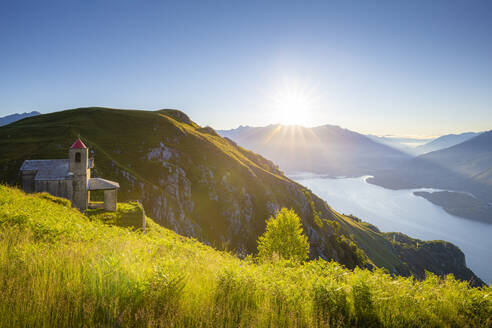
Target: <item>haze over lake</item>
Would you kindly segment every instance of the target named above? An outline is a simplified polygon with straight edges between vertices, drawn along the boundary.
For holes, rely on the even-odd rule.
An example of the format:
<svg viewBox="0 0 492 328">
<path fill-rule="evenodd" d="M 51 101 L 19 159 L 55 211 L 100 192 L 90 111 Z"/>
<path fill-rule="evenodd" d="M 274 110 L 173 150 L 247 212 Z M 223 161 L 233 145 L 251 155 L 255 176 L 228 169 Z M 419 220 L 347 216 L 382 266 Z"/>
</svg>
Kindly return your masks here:
<svg viewBox="0 0 492 328">
<path fill-rule="evenodd" d="M 477 275 L 489 285 L 492 281 L 492 225 L 452 216 L 439 207 L 420 197 L 413 195 L 414 190 L 391 190 L 367 183 L 366 177 L 333 179 L 307 173 L 290 175 L 294 180 L 309 188 L 316 194 L 327 201 L 335 210 L 347 214 L 353 214 L 363 220 L 375 225 L 383 232 L 402 232 L 414 238 L 425 240 L 443 240 L 451 242 L 458 246 L 465 254 L 468 267 Z M 430 189 L 417 189 L 425 191 L 433 191 Z"/>
</svg>

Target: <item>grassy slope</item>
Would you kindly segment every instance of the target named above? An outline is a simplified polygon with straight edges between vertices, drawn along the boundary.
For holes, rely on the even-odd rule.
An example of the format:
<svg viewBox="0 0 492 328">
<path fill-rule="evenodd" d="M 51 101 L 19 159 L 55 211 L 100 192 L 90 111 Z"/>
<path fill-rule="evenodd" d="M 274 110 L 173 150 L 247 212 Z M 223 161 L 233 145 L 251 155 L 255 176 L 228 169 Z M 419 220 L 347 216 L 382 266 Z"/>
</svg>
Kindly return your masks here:
<svg viewBox="0 0 492 328">
<path fill-rule="evenodd" d="M 307 196 L 303 187 L 285 177 L 271 162 L 220 137 L 210 128 L 201 128 L 179 111 L 167 110 L 152 112 L 146 111 L 99 108 L 84 108 L 43 115 L 19 121 L 0 129 L 0 178 L 10 183 L 18 182 L 18 169 L 24 159 L 65 158 L 69 146 L 78 134 L 82 135 L 96 160 L 94 175 L 120 181 L 121 189 L 119 195 L 120 199 L 141 199 L 142 195 L 147 195 L 147 199 L 143 199 L 146 210 L 156 216 L 158 210 L 152 211 L 159 196 L 164 195 L 170 210 L 180 209 L 190 200 L 178 195 L 181 199 L 174 197 L 183 188 L 183 181 L 189 180 L 192 191 L 193 208 L 190 213 L 184 212 L 193 223 L 193 234 L 164 220 L 166 216 L 176 215 L 176 211 L 168 211 L 157 218 L 159 223 L 222 247 L 220 240 L 226 240 L 231 248 L 244 247 L 249 251 L 254 251 L 257 237 L 263 230 L 265 219 L 271 214 L 266 206 L 269 201 L 279 205 L 294 208 L 301 216 L 304 225 L 310 229 L 308 235 L 313 246 L 317 243 L 316 237 L 333 235 L 333 230 L 329 224 L 320 227 L 315 224 L 314 213 L 318 212 L 322 218 L 337 222 L 341 227 L 340 232 L 357 243 L 369 257 L 369 262 L 401 274 L 414 274 L 423 278 L 423 271 L 415 272 L 399 257 L 385 235 L 374 231 L 365 225 L 339 214 L 314 195 Z M 356 249 L 352 249 L 349 244 L 338 239 L 330 239 L 331 245 L 319 245 L 311 251 L 314 257 L 334 258 L 351 267 L 359 263 Z M 240 230 L 233 234 L 230 218 L 235 212 L 224 208 L 230 197 L 244 200 L 242 187 L 250 196 L 254 210 L 251 222 L 240 221 Z M 215 189 L 222 193 L 219 202 L 210 200 L 207 185 L 201 184 L 202 174 L 196 170 L 203 164 L 212 169 L 217 181 Z M 180 153 L 165 164 L 169 166 L 164 169 L 161 161 L 147 158 L 148 151 L 162 143 Z M 182 168 L 187 176 L 170 189 L 170 178 Z M 439 273 L 440 266 L 428 266 L 428 270 Z M 230 190 L 221 183 L 224 177 L 228 177 Z M 306 210 L 307 198 L 315 204 Z M 126 180 L 129 173 L 136 180 Z M 338 254 L 332 254 L 335 247 Z M 238 241 L 242 244 L 233 244 Z"/>
<path fill-rule="evenodd" d="M 301 266 L 293 266 L 287 263 L 256 264 L 250 260 L 241 260 L 227 253 L 217 251 L 194 240 L 183 237 L 148 220 L 147 234 L 100 222 L 101 213 L 91 212 L 89 218 L 69 206 L 69 202 L 43 194 L 27 195 L 15 189 L 0 185 L 0 323 L 1 327 L 81 326 L 113 326 L 238 327 L 323 327 L 327 326 L 438 327 L 458 326 L 463 327 L 489 327 L 492 323 L 492 300 L 490 287 L 470 288 L 466 283 L 456 281 L 450 276 L 442 280 L 430 274 L 425 281 L 416 281 L 411 278 L 393 278 L 380 270 L 373 272 L 357 269 L 350 271 L 334 263 L 314 261 Z M 139 217 L 139 209 L 127 204 L 119 207 L 121 211 L 115 215 Z"/>
<path fill-rule="evenodd" d="M 179 163 L 191 178 L 198 176 L 196 166 L 188 162 L 203 163 L 218 170 L 221 177 L 229 173 L 236 184 L 250 185 L 259 198 L 265 193 L 261 182 L 254 185 L 250 182 L 254 178 L 262 178 L 279 182 L 286 179 L 280 172 L 275 170 L 272 164 L 259 156 L 245 150 L 240 150 L 218 136 L 198 127 L 192 121 L 188 124 L 173 118 L 180 119 L 177 111 L 160 111 L 156 112 L 108 109 L 100 108 L 91 108 L 65 111 L 41 116 L 29 121 L 22 120 L 0 130 L 0 145 L 3 155 L 0 164 L 4 168 L 3 176 L 8 178 L 10 183 L 17 181 L 19 167 L 23 160 L 30 158 L 64 158 L 72 140 L 79 134 L 83 136 L 84 140 L 95 154 L 96 164 L 95 174 L 119 181 L 122 186 L 122 195 L 124 199 L 140 199 L 140 191 L 118 174 L 123 171 L 129 173 L 139 181 L 150 185 L 167 195 L 170 202 L 176 201 L 174 195 L 156 182 L 166 171 L 160 162 L 155 160 L 147 160 L 146 154 L 150 148 L 157 147 L 162 142 L 167 145 L 173 143 L 172 139 L 179 138 L 179 144 L 174 144 L 174 149 L 190 156 L 185 163 Z M 211 208 L 208 199 L 204 199 L 198 191 L 194 200 L 196 211 L 210 210 L 210 222 L 200 222 L 204 235 L 214 234 L 209 240 L 218 240 L 222 231 L 213 231 L 215 227 L 226 226 L 225 222 L 216 208 Z M 268 216 L 267 212 L 263 211 L 263 216 Z M 148 203 L 145 208 L 151 208 Z"/>
</svg>

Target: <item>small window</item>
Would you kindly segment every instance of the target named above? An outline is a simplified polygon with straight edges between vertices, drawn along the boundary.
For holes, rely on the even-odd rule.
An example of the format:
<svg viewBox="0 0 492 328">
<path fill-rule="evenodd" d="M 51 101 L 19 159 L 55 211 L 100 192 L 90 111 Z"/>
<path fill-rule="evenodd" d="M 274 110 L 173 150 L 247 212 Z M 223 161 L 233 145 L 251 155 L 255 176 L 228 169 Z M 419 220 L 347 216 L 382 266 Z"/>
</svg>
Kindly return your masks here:
<svg viewBox="0 0 492 328">
<path fill-rule="evenodd" d="M 75 162 L 80 163 L 81 161 L 81 154 L 77 152 L 75 155 Z"/>
</svg>

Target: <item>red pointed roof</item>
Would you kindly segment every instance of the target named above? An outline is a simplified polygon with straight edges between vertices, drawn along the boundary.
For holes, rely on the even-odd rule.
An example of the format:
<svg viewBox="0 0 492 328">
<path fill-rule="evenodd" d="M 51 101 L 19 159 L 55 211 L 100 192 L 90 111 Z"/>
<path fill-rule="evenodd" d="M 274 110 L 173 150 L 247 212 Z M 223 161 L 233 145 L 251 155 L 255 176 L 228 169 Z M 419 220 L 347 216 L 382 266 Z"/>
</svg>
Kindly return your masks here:
<svg viewBox="0 0 492 328">
<path fill-rule="evenodd" d="M 83 142 L 82 142 L 80 138 L 78 138 L 71 147 L 71 149 L 82 149 L 87 148 Z"/>
</svg>

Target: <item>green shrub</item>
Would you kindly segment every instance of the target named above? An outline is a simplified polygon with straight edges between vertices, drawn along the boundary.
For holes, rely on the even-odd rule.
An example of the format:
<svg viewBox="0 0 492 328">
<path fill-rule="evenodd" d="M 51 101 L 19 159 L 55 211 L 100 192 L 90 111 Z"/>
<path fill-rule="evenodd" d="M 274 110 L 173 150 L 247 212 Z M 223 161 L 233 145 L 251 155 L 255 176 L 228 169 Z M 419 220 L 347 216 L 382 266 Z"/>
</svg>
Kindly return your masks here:
<svg viewBox="0 0 492 328">
<path fill-rule="evenodd" d="M 303 229 L 300 219 L 294 211 L 283 208 L 274 216 L 267 220 L 265 233 L 259 237 L 258 244 L 258 257 L 262 260 L 272 259 L 272 257 L 277 256 L 283 259 L 292 260 L 296 262 L 302 262 L 308 258 L 309 244 L 305 235 L 303 235 Z"/>
</svg>

